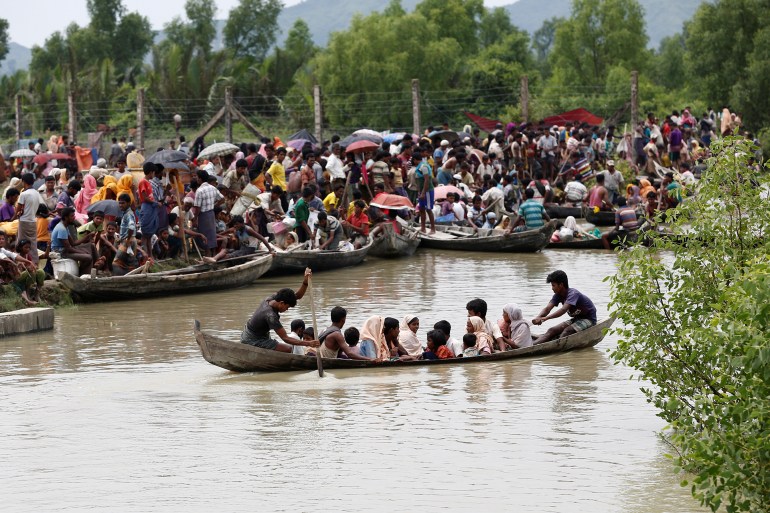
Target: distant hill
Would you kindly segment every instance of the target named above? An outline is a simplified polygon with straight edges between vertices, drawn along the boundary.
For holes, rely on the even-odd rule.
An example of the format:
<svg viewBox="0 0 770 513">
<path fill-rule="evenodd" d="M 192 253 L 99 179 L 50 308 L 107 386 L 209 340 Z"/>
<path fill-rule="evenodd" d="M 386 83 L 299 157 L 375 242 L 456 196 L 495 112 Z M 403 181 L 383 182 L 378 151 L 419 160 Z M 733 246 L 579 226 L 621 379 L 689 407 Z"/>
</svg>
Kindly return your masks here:
<svg viewBox="0 0 770 513">
<path fill-rule="evenodd" d="M 662 39 L 682 31 L 683 24 L 692 17 L 703 0 L 679 0 L 675 2 L 668 0 L 639 0 L 645 11 L 646 28 L 649 39 L 649 47 L 657 49 Z M 515 25 L 531 33 L 539 29 L 544 21 L 554 17 L 568 17 L 571 10 L 571 0 L 551 0 L 547 3 L 540 0 L 520 0 L 505 7 L 509 13 L 512 21 Z"/>
<path fill-rule="evenodd" d="M 21 69 L 27 69 L 31 61 L 31 49 L 18 44 L 14 42 L 9 42 L 9 51 L 4 60 L 0 64 L 0 76 L 12 74 Z"/>
<path fill-rule="evenodd" d="M 309 26 L 314 42 L 321 47 L 326 46 L 331 32 L 346 30 L 353 16 L 357 13 L 367 15 L 377 11 L 383 11 L 388 5 L 388 0 L 305 0 L 305 1 L 283 9 L 278 21 L 281 32 L 278 37 L 277 45 L 282 45 L 289 31 L 297 19 L 303 19 Z M 402 0 L 402 7 L 407 11 L 413 11 L 420 0 Z"/>
</svg>

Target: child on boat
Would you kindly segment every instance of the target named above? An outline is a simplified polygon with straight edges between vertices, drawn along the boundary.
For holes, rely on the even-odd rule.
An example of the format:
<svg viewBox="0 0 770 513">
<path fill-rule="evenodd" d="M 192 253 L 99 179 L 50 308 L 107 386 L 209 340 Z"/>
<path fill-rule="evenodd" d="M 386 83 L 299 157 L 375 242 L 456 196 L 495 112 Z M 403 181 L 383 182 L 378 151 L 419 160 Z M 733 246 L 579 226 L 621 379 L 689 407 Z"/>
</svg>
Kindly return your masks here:
<svg viewBox="0 0 770 513">
<path fill-rule="evenodd" d="M 468 333 L 463 336 L 463 345 L 464 349 L 462 355 L 464 357 L 472 357 L 479 356 L 479 351 L 476 347 L 477 339 L 476 335 L 472 333 Z"/>
<path fill-rule="evenodd" d="M 422 359 L 427 360 L 447 359 L 456 357 L 455 356 L 450 349 L 446 347 L 446 337 L 442 331 L 434 329 L 427 333 L 427 350 L 422 354 Z"/>
</svg>

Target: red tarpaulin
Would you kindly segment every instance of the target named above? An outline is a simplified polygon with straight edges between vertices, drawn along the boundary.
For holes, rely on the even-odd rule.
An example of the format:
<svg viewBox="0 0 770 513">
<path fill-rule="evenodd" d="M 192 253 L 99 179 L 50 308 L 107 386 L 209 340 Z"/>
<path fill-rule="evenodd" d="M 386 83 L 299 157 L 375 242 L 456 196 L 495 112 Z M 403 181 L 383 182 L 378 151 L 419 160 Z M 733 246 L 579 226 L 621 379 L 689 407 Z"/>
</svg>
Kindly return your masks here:
<svg viewBox="0 0 770 513">
<path fill-rule="evenodd" d="M 571 121 L 574 124 L 588 123 L 590 125 L 601 125 L 604 120 L 588 111 L 585 109 L 581 108 L 543 119 L 543 125 L 563 125 Z"/>
<path fill-rule="evenodd" d="M 482 130 L 486 132 L 491 132 L 495 130 L 497 124 L 502 122 L 486 118 L 467 112 L 463 113 Z"/>
</svg>

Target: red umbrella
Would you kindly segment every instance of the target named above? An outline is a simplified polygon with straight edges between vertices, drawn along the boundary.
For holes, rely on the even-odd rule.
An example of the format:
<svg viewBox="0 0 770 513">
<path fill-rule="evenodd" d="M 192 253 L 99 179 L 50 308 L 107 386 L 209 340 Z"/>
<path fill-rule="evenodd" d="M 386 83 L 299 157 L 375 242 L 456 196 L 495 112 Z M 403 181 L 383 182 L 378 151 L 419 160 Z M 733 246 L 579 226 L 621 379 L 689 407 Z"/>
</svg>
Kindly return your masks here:
<svg viewBox="0 0 770 513">
<path fill-rule="evenodd" d="M 371 201 L 370 205 L 385 209 L 401 209 L 405 208 L 414 209 L 414 206 L 408 198 L 394 194 L 380 193 Z"/>
<path fill-rule="evenodd" d="M 345 151 L 349 153 L 354 152 L 363 152 L 368 151 L 375 150 L 379 148 L 379 144 L 366 140 L 361 140 L 353 143 L 346 147 Z"/>
<path fill-rule="evenodd" d="M 33 162 L 39 165 L 43 165 L 53 159 L 60 160 L 72 159 L 71 155 L 64 153 L 41 153 L 33 158 Z"/>
<path fill-rule="evenodd" d="M 454 186 L 450 185 L 443 185 L 436 187 L 434 195 L 435 200 L 446 199 L 448 193 L 450 192 L 458 194 L 462 197 L 465 197 L 465 193 L 460 189 Z"/>
</svg>

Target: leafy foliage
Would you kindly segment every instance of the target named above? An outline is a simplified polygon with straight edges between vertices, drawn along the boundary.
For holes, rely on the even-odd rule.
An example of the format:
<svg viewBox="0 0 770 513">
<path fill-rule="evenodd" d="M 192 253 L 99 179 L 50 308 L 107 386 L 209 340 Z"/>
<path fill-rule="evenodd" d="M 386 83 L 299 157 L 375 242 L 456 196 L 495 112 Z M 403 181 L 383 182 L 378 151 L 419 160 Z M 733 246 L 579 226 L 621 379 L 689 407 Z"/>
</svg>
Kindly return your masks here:
<svg viewBox="0 0 770 513">
<path fill-rule="evenodd" d="M 653 248 L 637 247 L 620 255 L 619 271 L 612 279 L 612 309 L 623 325 L 616 330 L 621 340 L 611 356 L 635 368 L 652 386 L 643 389 L 649 401 L 659 409 L 659 416 L 670 424 L 670 440 L 678 452 L 674 460 L 677 467 L 693 475 L 691 493 L 715 512 L 724 504 L 727 511 L 767 511 L 770 500 L 770 336 L 770 243 L 767 231 L 770 224 L 770 211 L 766 208 L 770 175 L 749 164 L 754 149 L 749 142 L 735 138 L 714 143 L 715 154 L 699 185 L 698 194 L 682 204 L 670 220 L 673 230 L 687 235 L 677 242 L 653 234 Z"/>
<path fill-rule="evenodd" d="M 281 0 L 241 0 L 239 4 L 230 11 L 224 30 L 225 46 L 231 49 L 236 57 L 248 56 L 254 59 L 261 60 L 275 41 L 277 26 L 277 18 L 283 6 Z"/>
<path fill-rule="evenodd" d="M 9 25 L 7 20 L 0 18 L 0 62 L 5 58 L 9 50 L 8 45 L 8 29 Z"/>
</svg>

